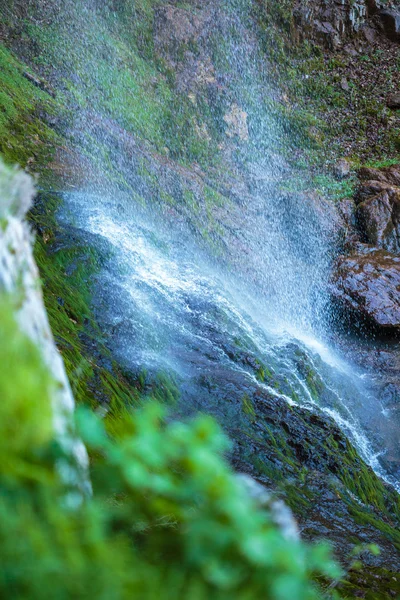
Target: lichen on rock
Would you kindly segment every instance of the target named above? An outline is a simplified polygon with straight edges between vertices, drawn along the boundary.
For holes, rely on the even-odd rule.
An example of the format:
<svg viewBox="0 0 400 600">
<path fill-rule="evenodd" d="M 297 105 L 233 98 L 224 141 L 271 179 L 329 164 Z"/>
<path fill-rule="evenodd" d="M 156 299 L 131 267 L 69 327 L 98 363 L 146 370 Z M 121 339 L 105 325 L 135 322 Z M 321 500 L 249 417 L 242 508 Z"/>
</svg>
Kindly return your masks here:
<svg viewBox="0 0 400 600">
<path fill-rule="evenodd" d="M 54 382 L 51 391 L 54 429 L 66 453 L 73 461 L 75 467 L 69 468 L 66 464 L 60 465 L 62 476 L 67 484 L 77 485 L 86 493 L 90 488 L 87 478 L 87 453 L 82 443 L 72 432 L 71 421 L 74 408 L 74 401 L 61 357 L 55 345 L 44 306 L 38 270 L 34 260 L 32 251 L 33 237 L 29 227 L 25 220 L 25 216 L 30 207 L 34 194 L 34 186 L 31 177 L 16 169 L 10 169 L 0 162 L 0 293 L 13 299 L 14 315 L 20 329 L 38 348 Z"/>
</svg>

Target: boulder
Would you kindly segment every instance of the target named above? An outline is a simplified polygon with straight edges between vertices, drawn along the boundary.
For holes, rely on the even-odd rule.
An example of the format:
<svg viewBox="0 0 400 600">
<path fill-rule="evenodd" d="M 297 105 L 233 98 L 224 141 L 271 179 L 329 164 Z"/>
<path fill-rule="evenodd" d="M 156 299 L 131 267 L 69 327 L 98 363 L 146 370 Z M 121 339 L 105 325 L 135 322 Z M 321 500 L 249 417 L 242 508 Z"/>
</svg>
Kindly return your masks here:
<svg viewBox="0 0 400 600">
<path fill-rule="evenodd" d="M 371 197 L 381 193 L 387 190 L 393 190 L 393 185 L 382 181 L 374 180 L 369 180 L 362 183 L 356 190 L 354 198 L 357 205 L 365 201 Z"/>
<path fill-rule="evenodd" d="M 359 235 L 364 242 L 377 248 L 381 248 L 393 253 L 400 253 L 400 165 L 394 165 L 384 168 L 363 168 L 358 172 L 361 183 L 355 195 L 355 200 L 357 207 L 355 213 L 355 220 Z"/>
<path fill-rule="evenodd" d="M 337 260 L 331 283 L 331 293 L 334 300 L 346 311 L 352 314 L 359 321 L 366 321 L 373 324 L 378 328 L 400 331 L 400 257 L 364 244 L 356 244 L 355 253 L 349 256 L 340 256 Z"/>
<path fill-rule="evenodd" d="M 389 167 L 381 168 L 371 168 L 365 167 L 360 169 L 358 173 L 359 179 L 362 181 L 379 181 L 391 185 L 400 186 L 400 164 L 396 164 Z"/>
<path fill-rule="evenodd" d="M 392 109 L 395 110 L 400 109 L 400 92 L 396 92 L 396 93 L 390 95 L 387 100 L 387 106 Z"/>
<path fill-rule="evenodd" d="M 380 20 L 381 20 L 385 34 L 388 38 L 394 42 L 400 42 L 400 11 L 395 9 L 386 9 L 379 11 Z"/>
<path fill-rule="evenodd" d="M 388 187 L 377 194 L 369 197 L 358 205 L 356 211 L 356 220 L 358 228 L 367 243 L 394 253 L 400 253 L 400 188 L 394 187 Z"/>
</svg>

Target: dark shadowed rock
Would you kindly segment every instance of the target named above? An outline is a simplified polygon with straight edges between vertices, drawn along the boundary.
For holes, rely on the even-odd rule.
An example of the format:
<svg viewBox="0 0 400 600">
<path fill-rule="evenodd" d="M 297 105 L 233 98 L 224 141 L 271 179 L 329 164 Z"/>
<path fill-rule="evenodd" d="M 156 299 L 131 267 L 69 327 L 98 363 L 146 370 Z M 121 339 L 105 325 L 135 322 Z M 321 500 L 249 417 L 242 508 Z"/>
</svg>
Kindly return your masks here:
<svg viewBox="0 0 400 600">
<path fill-rule="evenodd" d="M 342 256 L 338 258 L 332 280 L 331 291 L 334 298 L 344 309 L 355 315 L 358 320 L 367 320 L 379 328 L 387 328 L 400 330 L 400 257 L 364 244 L 357 244 L 356 249 L 357 253 L 350 256 Z"/>
<path fill-rule="evenodd" d="M 391 40 L 395 42 L 400 42 L 400 11 L 393 9 L 380 10 L 379 14 L 386 36 Z"/>
<path fill-rule="evenodd" d="M 377 13 L 382 3 L 381 1 L 377 0 L 366 0 L 366 4 L 368 13 L 368 16 L 372 16 Z"/>
<path fill-rule="evenodd" d="M 400 91 L 396 93 L 392 94 L 388 97 L 387 102 L 387 106 L 393 110 L 400 109 Z"/>
</svg>

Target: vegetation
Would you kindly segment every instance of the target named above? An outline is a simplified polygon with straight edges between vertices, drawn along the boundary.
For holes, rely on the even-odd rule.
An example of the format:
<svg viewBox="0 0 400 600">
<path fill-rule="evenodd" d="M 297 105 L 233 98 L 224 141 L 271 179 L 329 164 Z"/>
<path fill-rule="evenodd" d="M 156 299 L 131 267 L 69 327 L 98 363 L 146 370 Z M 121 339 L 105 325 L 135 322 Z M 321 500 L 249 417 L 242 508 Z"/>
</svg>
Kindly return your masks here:
<svg viewBox="0 0 400 600">
<path fill-rule="evenodd" d="M 370 44 L 361 37 L 358 41 L 364 45 L 364 53 L 349 53 L 342 47 L 330 51 L 321 43 L 301 35 L 294 22 L 294 1 L 256 0 L 254 14 L 260 25 L 260 41 L 266 54 L 270 59 L 270 71 L 281 91 L 281 98 L 277 100 L 275 110 L 286 122 L 297 150 L 288 154 L 288 160 L 295 169 L 301 171 L 307 165 L 309 171 L 303 178 L 304 189 L 314 189 L 333 199 L 338 199 L 352 194 L 352 187 L 336 181 L 332 174 L 332 166 L 338 158 L 346 157 L 354 170 L 365 163 L 399 162 L 398 127 L 396 112 L 387 108 L 385 100 L 390 90 L 399 85 L 398 57 L 392 47 L 378 38 L 375 44 Z M 323 188 L 318 180 L 322 174 L 325 180 Z"/>
<path fill-rule="evenodd" d="M 92 455 L 93 496 L 74 507 L 68 505 L 69 496 L 58 479 L 56 466 L 63 456 L 51 425 L 51 382 L 37 350 L 18 330 L 9 303 L 3 298 L 0 313 L 0 333 L 12 343 L 0 346 L 0 359 L 12 377 L 0 377 L 0 425 L 3 450 L 0 465 L 0 554 L 2 567 L 0 571 L 0 592 L 2 596 L 28 599 L 65 598 L 178 598 L 187 599 L 270 598 L 276 600 L 310 599 L 320 597 L 317 585 L 312 583 L 313 576 L 319 574 L 328 578 L 340 576 L 340 572 L 330 559 L 325 547 L 308 548 L 299 542 L 287 539 L 274 525 L 268 512 L 257 505 L 225 462 L 223 454 L 228 448 L 227 440 L 210 418 L 200 417 L 190 424 L 166 422 L 164 409 L 151 403 L 141 410 L 120 417 L 114 439 L 108 436 L 101 421 L 87 410 L 78 413 L 79 431 Z"/>
<path fill-rule="evenodd" d="M 54 130 L 48 126 L 47 119 L 39 115 L 54 116 L 57 112 L 57 105 L 49 93 L 35 86 L 25 75 L 30 73 L 30 69 L 17 60 L 13 54 L 3 46 L 0 45 L 0 102 L 1 106 L 0 117 L 0 152 L 9 163 L 18 163 L 24 166 L 30 165 L 33 169 L 39 166 L 45 167 L 53 156 L 56 145 L 60 143 L 60 138 Z"/>
</svg>

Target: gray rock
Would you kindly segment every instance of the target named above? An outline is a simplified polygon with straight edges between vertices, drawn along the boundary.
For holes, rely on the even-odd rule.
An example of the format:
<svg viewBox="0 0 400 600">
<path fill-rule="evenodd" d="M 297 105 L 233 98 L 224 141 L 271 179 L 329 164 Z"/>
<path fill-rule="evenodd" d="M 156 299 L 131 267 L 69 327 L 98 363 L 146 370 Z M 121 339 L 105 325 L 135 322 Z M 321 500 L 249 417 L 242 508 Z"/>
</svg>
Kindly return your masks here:
<svg viewBox="0 0 400 600">
<path fill-rule="evenodd" d="M 334 166 L 333 170 L 334 176 L 338 179 L 344 179 L 349 176 L 350 172 L 350 166 L 349 162 L 345 159 L 340 159 Z"/>
<path fill-rule="evenodd" d="M 393 9 L 385 9 L 378 12 L 382 23 L 384 31 L 387 37 L 394 42 L 400 42 L 400 11 Z"/>
</svg>

